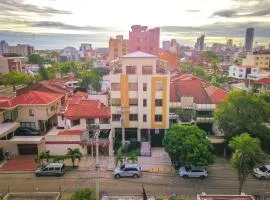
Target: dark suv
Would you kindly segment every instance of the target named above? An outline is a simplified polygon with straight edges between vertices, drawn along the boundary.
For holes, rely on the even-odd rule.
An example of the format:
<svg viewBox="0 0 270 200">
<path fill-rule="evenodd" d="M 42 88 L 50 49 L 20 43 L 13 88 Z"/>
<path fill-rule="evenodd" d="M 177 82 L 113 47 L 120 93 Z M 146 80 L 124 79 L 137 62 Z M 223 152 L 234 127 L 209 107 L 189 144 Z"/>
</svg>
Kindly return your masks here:
<svg viewBox="0 0 270 200">
<path fill-rule="evenodd" d="M 15 132 L 15 136 L 39 136 L 39 132 L 35 129 L 31 128 L 26 128 L 20 127 L 18 128 L 17 128 Z"/>
</svg>

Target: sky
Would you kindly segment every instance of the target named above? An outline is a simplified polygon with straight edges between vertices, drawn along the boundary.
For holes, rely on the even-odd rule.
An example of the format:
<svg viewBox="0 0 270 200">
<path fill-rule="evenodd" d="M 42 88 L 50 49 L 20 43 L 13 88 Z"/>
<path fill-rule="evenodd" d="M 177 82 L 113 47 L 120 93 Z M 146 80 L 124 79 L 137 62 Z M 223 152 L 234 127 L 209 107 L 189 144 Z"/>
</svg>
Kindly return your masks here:
<svg viewBox="0 0 270 200">
<path fill-rule="evenodd" d="M 266 44 L 270 43 L 270 0 L 165 0 L 138 0 L 134 1 L 126 0 L 20 0 L 0 0 L 0 40 L 4 39 L 11 43 L 21 43 L 31 41 L 37 45 L 37 47 L 44 49 L 61 47 L 65 45 L 64 38 L 66 38 L 67 43 L 71 45 L 81 42 L 87 42 L 95 44 L 97 47 L 108 46 L 109 37 L 113 37 L 118 34 L 123 34 L 127 39 L 131 24 L 138 24 L 161 28 L 161 40 L 176 38 L 180 43 L 189 45 L 194 44 L 196 38 L 202 34 L 206 34 L 206 42 L 210 43 L 217 42 L 224 42 L 228 38 L 233 38 L 235 43 L 239 44 L 243 43 L 246 28 L 251 27 L 255 28 L 255 41 L 259 44 Z M 53 44 L 49 45 L 41 42 L 45 42 L 47 37 L 49 43 L 54 37 Z"/>
</svg>

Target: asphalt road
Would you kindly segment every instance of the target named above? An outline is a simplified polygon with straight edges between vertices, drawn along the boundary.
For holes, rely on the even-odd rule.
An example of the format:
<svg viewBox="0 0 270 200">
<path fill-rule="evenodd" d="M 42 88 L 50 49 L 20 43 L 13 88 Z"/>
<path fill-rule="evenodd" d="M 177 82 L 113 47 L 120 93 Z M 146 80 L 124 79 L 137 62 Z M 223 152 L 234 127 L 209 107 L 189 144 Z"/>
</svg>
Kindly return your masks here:
<svg viewBox="0 0 270 200">
<path fill-rule="evenodd" d="M 144 185 L 147 195 L 164 196 L 168 196 L 174 191 L 177 195 L 186 199 L 194 199 L 198 193 L 205 192 L 209 194 L 237 194 L 238 181 L 235 171 L 228 167 L 220 165 L 210 170 L 209 177 L 204 180 L 196 179 L 183 179 L 177 174 L 152 173 L 144 172 L 141 178 L 136 179 L 128 178 L 114 179 L 111 172 L 107 171 L 102 171 L 100 174 L 100 191 L 105 192 L 110 195 L 140 195 L 142 191 L 142 184 Z M 18 173 L 0 174 L 0 192 L 27 192 L 34 191 L 51 192 L 62 191 L 62 199 L 68 199 L 75 190 L 79 188 L 90 188 L 95 189 L 95 185 L 96 175 L 95 171 L 71 171 L 66 173 L 63 177 L 36 177 L 32 172 L 22 173 Z M 259 181 L 250 175 L 247 180 L 243 191 L 247 194 L 267 192 L 270 192 L 270 180 Z"/>
</svg>

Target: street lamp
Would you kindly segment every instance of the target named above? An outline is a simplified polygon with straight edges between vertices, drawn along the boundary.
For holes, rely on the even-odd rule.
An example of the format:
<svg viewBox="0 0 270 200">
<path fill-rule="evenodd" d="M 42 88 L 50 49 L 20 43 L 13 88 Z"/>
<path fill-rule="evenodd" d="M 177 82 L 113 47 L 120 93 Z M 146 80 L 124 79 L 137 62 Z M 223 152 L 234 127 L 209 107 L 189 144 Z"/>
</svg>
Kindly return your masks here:
<svg viewBox="0 0 270 200">
<path fill-rule="evenodd" d="M 99 200 L 100 182 L 99 184 L 100 171 L 99 156 L 99 138 L 100 130 L 100 126 L 96 124 L 90 124 L 92 125 L 88 125 L 87 128 L 89 131 L 93 131 L 94 133 L 95 144 L 96 150 L 96 164 L 95 166 L 97 174 L 96 183 L 96 200 Z"/>
</svg>

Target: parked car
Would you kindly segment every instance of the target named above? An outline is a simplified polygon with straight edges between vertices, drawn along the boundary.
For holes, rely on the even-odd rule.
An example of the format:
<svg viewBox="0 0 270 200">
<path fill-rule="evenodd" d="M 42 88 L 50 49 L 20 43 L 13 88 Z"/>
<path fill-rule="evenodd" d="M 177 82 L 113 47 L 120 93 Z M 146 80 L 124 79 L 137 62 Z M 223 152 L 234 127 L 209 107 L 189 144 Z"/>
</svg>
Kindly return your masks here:
<svg viewBox="0 0 270 200">
<path fill-rule="evenodd" d="M 264 165 L 257 168 L 254 168 L 253 171 L 253 175 L 261 180 L 268 179 L 270 179 L 270 165 Z"/>
<path fill-rule="evenodd" d="M 31 128 L 26 128 L 20 127 L 18 128 L 17 128 L 15 132 L 15 136 L 39 136 L 39 132 L 35 129 Z"/>
<path fill-rule="evenodd" d="M 61 176 L 65 174 L 65 165 L 62 163 L 50 163 L 43 167 L 36 170 L 35 173 L 37 177 L 42 176 Z"/>
<path fill-rule="evenodd" d="M 194 177 L 199 178 L 206 178 L 208 175 L 207 171 L 206 170 L 206 169 L 196 167 L 192 166 L 185 166 L 187 167 L 183 167 L 179 168 L 179 175 L 184 178 Z"/>
<path fill-rule="evenodd" d="M 122 165 L 119 169 L 119 167 L 115 168 L 115 169 L 113 173 L 115 178 L 125 177 L 129 177 L 138 178 L 141 176 L 141 167 L 137 164 L 126 164 Z"/>
</svg>

